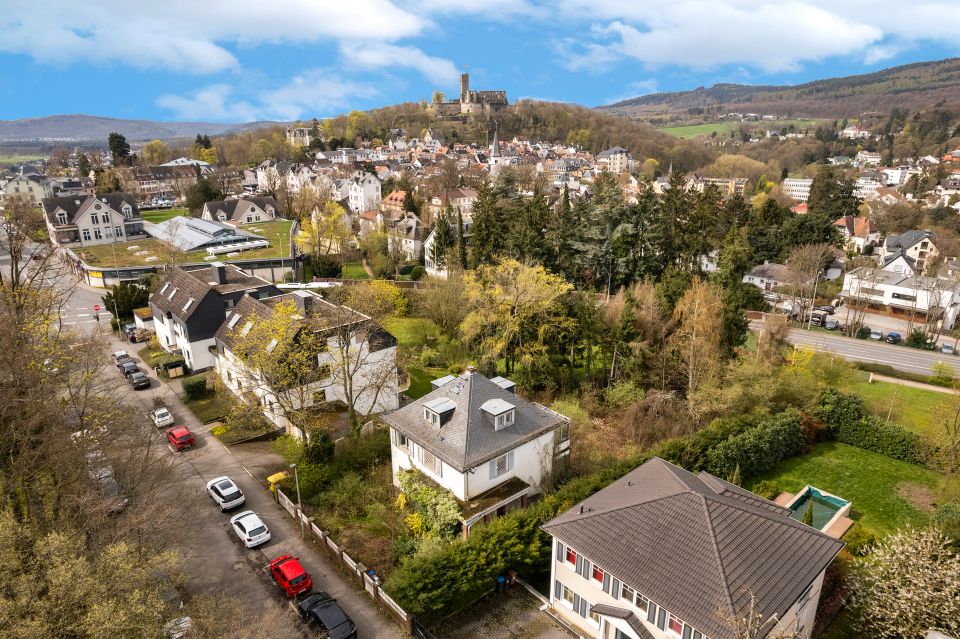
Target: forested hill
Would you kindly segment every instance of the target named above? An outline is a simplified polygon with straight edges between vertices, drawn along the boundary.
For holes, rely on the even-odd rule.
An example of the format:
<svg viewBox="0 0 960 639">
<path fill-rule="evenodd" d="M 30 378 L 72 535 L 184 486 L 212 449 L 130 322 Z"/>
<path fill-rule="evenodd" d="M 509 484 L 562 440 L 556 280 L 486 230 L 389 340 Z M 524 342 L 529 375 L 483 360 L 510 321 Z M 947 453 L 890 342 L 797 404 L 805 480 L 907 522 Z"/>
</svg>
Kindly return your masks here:
<svg viewBox="0 0 960 639">
<path fill-rule="evenodd" d="M 923 110 L 933 107 L 960 108 L 960 57 L 938 61 L 918 63 L 895 67 L 868 74 L 825 79 L 794 86 L 756 86 L 724 84 L 682 92 L 652 94 L 622 101 L 599 109 L 605 112 L 662 124 L 674 119 L 670 115 L 715 115 L 732 111 L 782 115 L 786 117 L 841 118 L 857 118 L 861 113 L 878 111 L 888 113 L 895 108 L 911 111 Z"/>
<path fill-rule="evenodd" d="M 0 120 L 0 142 L 9 142 L 43 140 L 56 140 L 68 142 L 104 141 L 111 132 L 120 132 L 132 141 L 159 139 L 191 138 L 198 133 L 215 135 L 273 125 L 269 122 L 257 122 L 242 124 L 199 122 L 176 122 L 124 119 L 85 115 L 56 115 L 50 116 L 12 120 Z"/>
</svg>

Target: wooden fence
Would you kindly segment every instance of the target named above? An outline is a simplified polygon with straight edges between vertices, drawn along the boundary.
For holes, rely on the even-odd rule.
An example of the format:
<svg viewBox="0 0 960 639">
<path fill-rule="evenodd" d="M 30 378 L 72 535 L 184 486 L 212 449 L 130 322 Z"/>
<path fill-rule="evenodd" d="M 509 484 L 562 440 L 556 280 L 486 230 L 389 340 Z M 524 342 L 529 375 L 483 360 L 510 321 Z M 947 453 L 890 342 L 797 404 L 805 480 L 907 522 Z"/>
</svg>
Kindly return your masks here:
<svg viewBox="0 0 960 639">
<path fill-rule="evenodd" d="M 365 565 L 355 560 L 332 539 L 329 534 L 320 528 L 304 513 L 299 511 L 295 504 L 277 487 L 275 493 L 278 503 L 295 519 L 301 518 L 305 524 L 305 528 L 327 552 L 339 562 L 348 574 L 352 575 L 357 582 L 371 598 L 391 612 L 401 623 L 408 633 L 412 635 L 414 619 L 412 615 L 403 610 L 381 587 L 378 579 L 368 573 Z"/>
</svg>

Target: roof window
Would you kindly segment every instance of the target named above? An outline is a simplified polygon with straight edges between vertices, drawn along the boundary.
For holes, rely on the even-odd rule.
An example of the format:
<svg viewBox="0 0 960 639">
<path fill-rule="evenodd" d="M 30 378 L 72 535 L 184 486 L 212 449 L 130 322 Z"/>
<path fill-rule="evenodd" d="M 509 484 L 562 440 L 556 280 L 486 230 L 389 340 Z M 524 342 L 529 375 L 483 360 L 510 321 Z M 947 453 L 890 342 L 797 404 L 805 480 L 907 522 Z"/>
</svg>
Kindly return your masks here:
<svg viewBox="0 0 960 639">
<path fill-rule="evenodd" d="M 168 296 L 168 299 L 171 300 L 175 296 L 178 291 L 178 288 L 174 287 Z"/>
<path fill-rule="evenodd" d="M 248 321 L 244 326 L 241 331 L 240 336 L 244 337 L 249 333 L 253 326 L 253 323 Z"/>
<path fill-rule="evenodd" d="M 228 324 L 228 328 L 233 329 L 239 321 L 241 319 L 241 315 L 238 314 L 234 314 L 231 318 Z"/>
<path fill-rule="evenodd" d="M 185 312 L 192 306 L 195 301 L 192 297 L 187 300 L 183 307 L 183 311 Z"/>
<path fill-rule="evenodd" d="M 162 294 L 166 291 L 169 286 L 169 282 L 166 282 L 162 287 L 159 292 L 161 294 Z"/>
</svg>

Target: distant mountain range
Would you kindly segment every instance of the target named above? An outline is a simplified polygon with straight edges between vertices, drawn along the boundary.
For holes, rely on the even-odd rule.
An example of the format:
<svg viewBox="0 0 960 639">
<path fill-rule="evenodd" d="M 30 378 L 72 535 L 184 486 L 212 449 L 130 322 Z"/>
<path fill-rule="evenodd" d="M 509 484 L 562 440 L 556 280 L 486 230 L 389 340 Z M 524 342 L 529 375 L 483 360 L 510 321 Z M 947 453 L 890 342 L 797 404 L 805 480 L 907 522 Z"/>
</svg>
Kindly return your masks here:
<svg viewBox="0 0 960 639">
<path fill-rule="evenodd" d="M 131 142 L 159 139 L 194 138 L 197 134 L 218 135 L 248 129 L 260 128 L 284 123 L 264 121 L 239 124 L 200 122 L 170 122 L 113 118 L 74 114 L 12 120 L 0 120 L 0 142 L 59 141 L 66 143 L 75 143 L 96 141 L 105 143 L 110 132 L 120 132 Z"/>
<path fill-rule="evenodd" d="M 658 125 L 683 119 L 694 121 L 699 117 L 731 112 L 748 112 L 796 118 L 856 118 L 867 111 L 889 113 L 893 107 L 913 111 L 935 107 L 960 108 L 960 57 L 938 61 L 918 63 L 890 68 L 873 73 L 820 80 L 794 86 L 753 86 L 737 84 L 718 84 L 708 88 L 701 87 L 690 91 L 652 94 L 626 100 L 599 108 L 606 112 L 634 119 L 645 120 Z"/>
</svg>

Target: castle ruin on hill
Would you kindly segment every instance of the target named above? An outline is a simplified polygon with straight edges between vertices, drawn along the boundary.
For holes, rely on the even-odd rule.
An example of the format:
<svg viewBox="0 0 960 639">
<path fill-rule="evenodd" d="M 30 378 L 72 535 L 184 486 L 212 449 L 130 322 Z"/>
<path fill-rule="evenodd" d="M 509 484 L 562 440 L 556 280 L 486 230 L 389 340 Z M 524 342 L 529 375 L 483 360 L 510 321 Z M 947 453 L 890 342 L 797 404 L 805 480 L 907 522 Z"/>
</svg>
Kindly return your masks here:
<svg viewBox="0 0 960 639">
<path fill-rule="evenodd" d="M 506 91 L 499 90 L 477 91 L 469 90 L 469 76 L 466 72 L 460 75 L 460 94 L 458 100 L 443 101 L 437 100 L 439 96 L 435 94 L 435 99 L 429 104 L 429 108 L 442 116 L 450 116 L 464 114 L 488 114 L 502 109 L 508 106 Z"/>
</svg>

